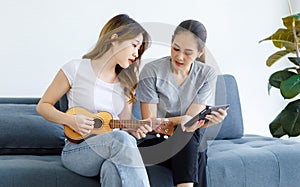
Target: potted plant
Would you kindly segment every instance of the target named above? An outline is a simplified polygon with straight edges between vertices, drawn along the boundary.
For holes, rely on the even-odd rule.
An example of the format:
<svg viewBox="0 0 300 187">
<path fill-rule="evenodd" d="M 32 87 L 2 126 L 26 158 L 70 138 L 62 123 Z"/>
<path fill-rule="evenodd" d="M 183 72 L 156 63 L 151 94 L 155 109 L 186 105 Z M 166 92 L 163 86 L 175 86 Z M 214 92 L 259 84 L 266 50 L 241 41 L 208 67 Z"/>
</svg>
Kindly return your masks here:
<svg viewBox="0 0 300 187">
<path fill-rule="evenodd" d="M 290 16 L 282 18 L 283 24 L 286 28 L 280 28 L 273 34 L 269 37 L 262 40 L 259 42 L 268 41 L 272 41 L 274 46 L 280 49 L 280 50 L 269 56 L 265 64 L 270 67 L 276 62 L 283 57 L 288 55 L 287 59 L 289 60 L 292 66 L 275 72 L 269 77 L 268 89 L 268 93 L 272 87 L 279 89 L 281 94 L 284 99 L 294 99 L 294 100 L 289 102 L 287 105 L 268 126 L 273 137 L 281 137 L 287 135 L 290 137 L 294 137 L 300 135 L 300 99 L 295 99 L 295 98 L 300 92 L 300 60 L 299 56 L 300 30 L 300 13 L 294 14 L 292 12 L 291 6 L 288 0 L 290 11 Z"/>
</svg>

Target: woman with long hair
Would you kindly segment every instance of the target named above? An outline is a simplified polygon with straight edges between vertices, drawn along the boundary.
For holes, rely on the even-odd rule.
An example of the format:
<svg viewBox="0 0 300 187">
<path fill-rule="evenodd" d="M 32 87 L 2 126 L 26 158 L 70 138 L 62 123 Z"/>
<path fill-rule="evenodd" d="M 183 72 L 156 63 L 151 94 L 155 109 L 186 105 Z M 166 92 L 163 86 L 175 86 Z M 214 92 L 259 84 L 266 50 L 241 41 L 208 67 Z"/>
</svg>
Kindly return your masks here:
<svg viewBox="0 0 300 187">
<path fill-rule="evenodd" d="M 102 187 L 139 186 L 149 187 L 148 177 L 140 154 L 136 144 L 136 139 L 144 137 L 147 132 L 153 129 L 148 125 L 142 125 L 137 130 L 121 129 L 89 136 L 96 125 L 96 120 L 83 114 L 72 114 L 59 111 L 53 106 L 63 95 L 67 95 L 69 109 L 80 106 L 92 113 L 103 111 L 109 112 L 114 120 L 130 120 L 131 116 L 132 104 L 136 101 L 135 94 L 135 90 L 137 87 L 137 77 L 138 69 L 141 57 L 144 52 L 149 46 L 150 36 L 140 24 L 125 14 L 120 14 L 110 19 L 105 25 L 101 31 L 97 42 L 94 48 L 80 59 L 73 60 L 63 65 L 42 97 L 37 106 L 38 113 L 48 120 L 60 124 L 64 125 L 83 137 L 87 137 L 84 141 L 75 143 L 67 140 L 62 153 L 62 162 L 65 167 L 78 174 L 88 177 L 100 175 L 100 182 Z"/>
</svg>

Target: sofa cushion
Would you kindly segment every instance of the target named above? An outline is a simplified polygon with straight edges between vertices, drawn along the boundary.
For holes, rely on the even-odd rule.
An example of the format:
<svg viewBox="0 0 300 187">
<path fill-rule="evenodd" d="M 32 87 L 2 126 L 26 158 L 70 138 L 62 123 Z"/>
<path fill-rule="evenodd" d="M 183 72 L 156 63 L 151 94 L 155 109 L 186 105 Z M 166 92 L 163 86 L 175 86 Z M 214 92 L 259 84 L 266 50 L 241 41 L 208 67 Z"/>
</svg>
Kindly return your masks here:
<svg viewBox="0 0 300 187">
<path fill-rule="evenodd" d="M 0 187 L 14 187 L 18 186 L 37 187 L 74 187 L 78 186 L 91 187 L 100 187 L 99 181 L 99 177 L 84 177 L 77 174 L 69 170 L 63 166 L 61 161 L 61 157 L 56 155 L 47 155 L 43 156 L 29 155 L 0 155 L 0 176 L 1 180 Z"/>
<path fill-rule="evenodd" d="M 299 187 L 300 174 L 299 170 L 300 166 L 300 143 L 288 140 L 284 140 L 276 138 L 247 134 L 240 139 L 224 140 L 215 140 L 208 142 L 210 145 L 207 151 L 208 160 L 207 161 L 207 178 L 208 186 L 212 187 L 229 186 L 255 186 L 259 187 L 264 186 Z"/>
<path fill-rule="evenodd" d="M 61 157 L 54 155 L 39 156 L 33 155 L 0 155 L 0 176 L 1 180 L 0 187 L 30 186 L 31 187 L 72 187 L 76 186 L 93 187 L 100 187 L 100 182 L 99 176 L 91 177 L 84 177 L 77 174 L 71 171 L 64 167 L 61 161 Z M 151 186 L 158 187 L 173 187 L 173 182 L 171 172 L 170 170 L 161 166 L 157 166 L 147 166 L 147 172 L 149 176 Z"/>
<path fill-rule="evenodd" d="M 0 104 L 0 154 L 33 154 L 37 155 L 54 154 L 60 154 L 61 151 L 64 145 L 64 135 L 63 126 L 58 124 L 53 123 L 46 120 L 42 117 L 36 112 L 36 104 Z"/>
</svg>

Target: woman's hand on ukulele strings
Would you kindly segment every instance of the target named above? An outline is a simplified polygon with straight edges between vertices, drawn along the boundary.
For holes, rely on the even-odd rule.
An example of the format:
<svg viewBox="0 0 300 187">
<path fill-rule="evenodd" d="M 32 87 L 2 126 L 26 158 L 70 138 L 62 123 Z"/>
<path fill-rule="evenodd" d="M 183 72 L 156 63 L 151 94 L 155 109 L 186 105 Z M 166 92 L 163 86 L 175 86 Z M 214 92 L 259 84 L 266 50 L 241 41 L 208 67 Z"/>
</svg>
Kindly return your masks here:
<svg viewBox="0 0 300 187">
<path fill-rule="evenodd" d="M 136 132 L 137 133 L 137 137 L 138 139 L 143 138 L 145 138 L 147 133 L 152 131 L 152 130 L 151 126 L 150 126 L 146 124 L 144 125 L 139 127 Z"/>
<path fill-rule="evenodd" d="M 150 126 L 146 124 L 141 126 L 138 129 L 134 130 L 130 129 L 126 129 L 126 131 L 130 132 L 129 133 L 133 135 L 138 139 L 145 138 L 147 133 L 152 131 L 152 130 L 151 126 Z"/>
</svg>

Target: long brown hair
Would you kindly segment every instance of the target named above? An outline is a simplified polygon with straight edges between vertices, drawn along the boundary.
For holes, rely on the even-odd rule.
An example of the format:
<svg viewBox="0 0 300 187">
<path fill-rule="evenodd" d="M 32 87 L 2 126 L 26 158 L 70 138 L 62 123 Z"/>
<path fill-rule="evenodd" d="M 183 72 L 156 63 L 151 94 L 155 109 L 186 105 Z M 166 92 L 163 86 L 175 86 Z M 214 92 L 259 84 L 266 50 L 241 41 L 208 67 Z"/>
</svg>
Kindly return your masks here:
<svg viewBox="0 0 300 187">
<path fill-rule="evenodd" d="M 124 86 L 124 90 L 125 94 L 129 99 L 129 103 L 136 103 L 136 98 L 134 93 L 137 87 L 138 83 L 138 74 L 141 57 L 146 49 L 150 46 L 150 36 L 146 30 L 138 23 L 127 15 L 125 14 L 119 14 L 108 21 L 104 26 L 101 31 L 97 42 L 95 47 L 89 52 L 82 57 L 93 60 L 100 58 L 105 53 L 112 47 L 112 42 L 116 41 L 120 42 L 132 39 L 142 33 L 143 40 L 140 48 L 138 52 L 138 57 L 135 62 L 125 69 L 118 65 L 115 67 L 115 71 L 121 84 Z M 119 37 L 112 38 L 111 36 L 116 33 Z"/>
<path fill-rule="evenodd" d="M 198 51 L 200 51 L 205 47 L 205 43 L 207 38 L 207 33 L 206 29 L 202 23 L 198 21 L 189 19 L 191 20 L 186 20 L 180 23 L 176 28 L 174 32 L 173 39 L 171 40 L 173 40 L 175 35 L 180 33 L 183 32 L 189 32 L 193 33 L 198 45 Z M 199 57 L 196 60 L 200 61 L 204 63 L 206 62 L 205 59 L 205 50 L 204 53 Z"/>
</svg>

